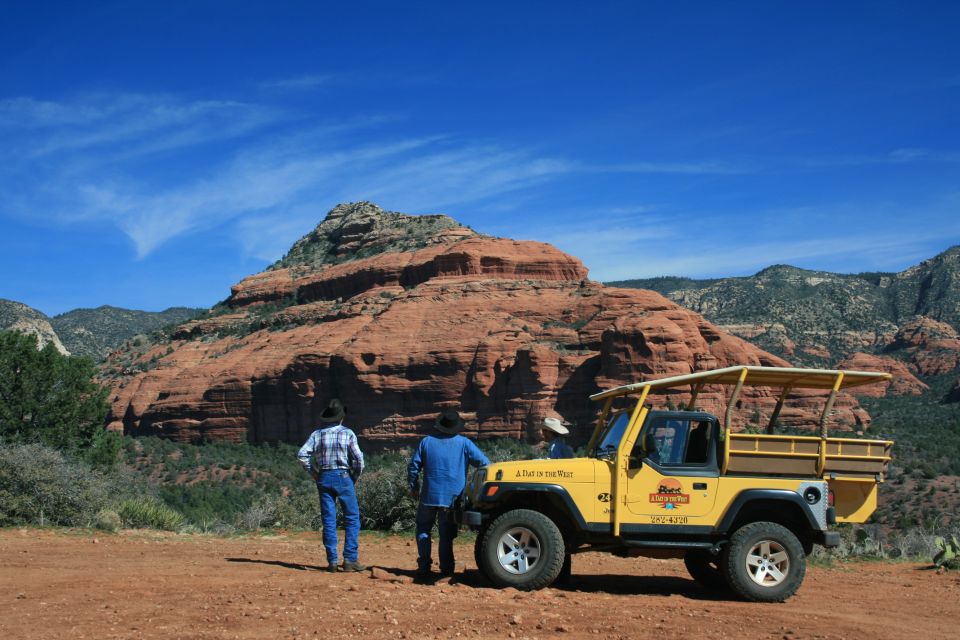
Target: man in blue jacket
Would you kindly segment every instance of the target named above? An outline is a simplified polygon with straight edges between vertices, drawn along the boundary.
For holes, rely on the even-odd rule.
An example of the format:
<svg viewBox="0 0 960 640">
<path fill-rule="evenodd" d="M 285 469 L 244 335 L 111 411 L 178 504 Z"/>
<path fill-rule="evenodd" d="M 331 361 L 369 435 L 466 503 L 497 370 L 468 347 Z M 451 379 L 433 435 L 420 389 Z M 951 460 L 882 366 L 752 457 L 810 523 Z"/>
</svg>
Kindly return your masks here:
<svg viewBox="0 0 960 640">
<path fill-rule="evenodd" d="M 454 518 L 454 506 L 457 499 L 464 490 L 468 465 L 484 466 L 489 464 L 489 460 L 471 440 L 459 434 L 465 424 L 455 409 L 446 409 L 436 418 L 435 427 L 439 433 L 427 436 L 421 440 L 408 466 L 408 479 L 411 495 L 419 501 L 416 517 L 416 537 L 418 553 L 418 573 L 421 578 L 430 574 L 432 564 L 431 551 L 431 530 L 439 518 L 439 568 L 442 576 L 452 576 L 454 568 L 453 540 L 457 533 L 457 525 Z M 423 471 L 423 488 L 418 490 L 418 476 Z"/>
</svg>

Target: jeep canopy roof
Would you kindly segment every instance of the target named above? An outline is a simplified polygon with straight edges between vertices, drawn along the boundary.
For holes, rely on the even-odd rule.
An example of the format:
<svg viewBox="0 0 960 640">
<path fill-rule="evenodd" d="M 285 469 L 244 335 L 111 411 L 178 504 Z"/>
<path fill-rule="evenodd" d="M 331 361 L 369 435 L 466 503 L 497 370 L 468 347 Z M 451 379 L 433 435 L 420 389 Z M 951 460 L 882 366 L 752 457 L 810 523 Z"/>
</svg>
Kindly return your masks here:
<svg viewBox="0 0 960 640">
<path fill-rule="evenodd" d="M 892 379 L 892 375 L 888 373 L 757 366 L 734 366 L 725 368 L 640 382 L 617 387 L 589 396 L 594 401 L 641 392 L 645 389 L 651 390 L 689 385 L 700 386 L 715 384 L 726 385 L 762 386 L 795 389 L 839 390 Z"/>
</svg>

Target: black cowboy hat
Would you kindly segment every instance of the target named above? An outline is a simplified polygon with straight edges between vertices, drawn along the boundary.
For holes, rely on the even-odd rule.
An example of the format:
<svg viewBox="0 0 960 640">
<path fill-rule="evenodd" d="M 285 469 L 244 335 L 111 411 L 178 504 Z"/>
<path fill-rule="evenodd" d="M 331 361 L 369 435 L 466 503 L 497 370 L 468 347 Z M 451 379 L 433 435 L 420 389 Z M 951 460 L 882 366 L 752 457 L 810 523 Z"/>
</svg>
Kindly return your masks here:
<svg viewBox="0 0 960 640">
<path fill-rule="evenodd" d="M 434 425 L 436 429 L 444 433 L 455 434 L 462 430 L 464 422 L 457 411 L 453 409 L 444 409 L 437 417 Z"/>
<path fill-rule="evenodd" d="M 331 400 L 326 409 L 319 416 L 320 421 L 326 423 L 340 423 L 344 418 L 346 411 L 341 401 L 335 398 Z"/>
</svg>

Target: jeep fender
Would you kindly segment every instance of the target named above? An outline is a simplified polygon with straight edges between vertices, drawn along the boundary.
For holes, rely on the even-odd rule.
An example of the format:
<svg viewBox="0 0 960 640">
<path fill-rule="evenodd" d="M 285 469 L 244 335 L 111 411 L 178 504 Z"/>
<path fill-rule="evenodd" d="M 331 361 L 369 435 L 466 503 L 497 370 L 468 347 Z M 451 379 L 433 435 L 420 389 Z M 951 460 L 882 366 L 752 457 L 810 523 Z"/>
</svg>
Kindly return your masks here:
<svg viewBox="0 0 960 640">
<path fill-rule="evenodd" d="M 799 494 L 793 491 L 782 489 L 748 489 L 737 495 L 717 526 L 717 532 L 725 535 L 731 533 L 739 515 L 753 503 L 764 502 L 764 503 L 777 502 L 785 504 L 795 505 L 803 515 L 810 532 L 814 533 L 822 531 L 825 527 L 819 523 L 811 508 Z M 771 518 L 772 521 L 777 521 L 777 518 Z M 791 506 L 791 511 L 795 511 Z"/>
<path fill-rule="evenodd" d="M 477 500 L 478 505 L 491 506 L 500 503 L 506 503 L 525 494 L 556 500 L 564 507 L 563 512 L 577 529 L 581 531 L 587 529 L 587 524 L 580 510 L 565 488 L 556 484 L 488 482 L 483 485 Z M 500 489 L 492 496 L 487 496 L 487 487 L 491 485 L 498 485 Z"/>
</svg>

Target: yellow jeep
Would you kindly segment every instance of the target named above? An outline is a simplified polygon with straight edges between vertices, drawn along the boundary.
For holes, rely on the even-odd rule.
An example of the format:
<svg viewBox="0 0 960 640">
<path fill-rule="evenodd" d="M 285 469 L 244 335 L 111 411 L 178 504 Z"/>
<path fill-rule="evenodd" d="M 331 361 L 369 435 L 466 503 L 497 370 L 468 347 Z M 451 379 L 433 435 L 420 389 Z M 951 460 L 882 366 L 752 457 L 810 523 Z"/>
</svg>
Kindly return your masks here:
<svg viewBox="0 0 960 640">
<path fill-rule="evenodd" d="M 584 458 L 500 462 L 478 470 L 467 485 L 463 522 L 478 531 L 475 554 L 479 569 L 496 585 L 538 590 L 553 583 L 569 564 L 570 554 L 603 550 L 623 556 L 682 557 L 692 577 L 710 587 L 725 587 L 751 601 L 784 601 L 798 589 L 805 575 L 806 557 L 816 545 L 837 546 L 840 535 L 827 527 L 838 522 L 864 522 L 876 509 L 877 485 L 884 480 L 893 441 L 828 437 L 825 425 L 839 390 L 890 379 L 888 373 L 747 366 L 737 366 L 621 386 L 590 397 L 603 405 Z M 821 417 L 819 435 L 772 435 L 789 392 L 801 389 L 829 390 Z M 743 386 L 771 387 L 781 390 L 765 434 L 731 432 L 731 416 Z M 724 421 L 695 408 L 697 397 L 706 385 L 731 387 Z M 689 386 L 689 399 L 680 410 L 653 410 L 646 402 L 649 393 Z"/>
</svg>

